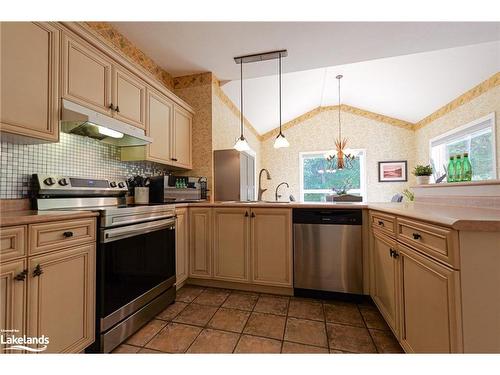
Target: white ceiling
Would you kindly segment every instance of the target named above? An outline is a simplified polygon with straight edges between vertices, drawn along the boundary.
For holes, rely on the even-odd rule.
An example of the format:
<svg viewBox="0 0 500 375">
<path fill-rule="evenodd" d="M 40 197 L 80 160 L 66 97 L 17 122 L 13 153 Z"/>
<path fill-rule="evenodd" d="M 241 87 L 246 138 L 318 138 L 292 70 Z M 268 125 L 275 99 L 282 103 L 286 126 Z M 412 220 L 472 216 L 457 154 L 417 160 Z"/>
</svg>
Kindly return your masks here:
<svg viewBox="0 0 500 375">
<path fill-rule="evenodd" d="M 338 73 L 345 75 L 341 82 L 341 103 L 353 106 L 411 122 L 417 122 L 474 86 L 500 71 L 500 41 L 469 46 L 376 60 L 285 74 L 282 81 L 283 97 L 283 123 L 319 106 L 334 105 L 338 103 L 338 83 L 335 77 Z M 244 114 L 260 134 L 279 126 L 278 97 L 278 79 L 276 75 L 244 80 Z M 240 102 L 239 79 L 227 83 L 222 87 L 224 91 L 238 107 Z M 266 62 L 274 65 L 276 71 L 277 62 Z M 287 65 L 288 59 L 284 58 L 283 64 Z"/>
<path fill-rule="evenodd" d="M 453 22 L 256 22 L 114 22 L 113 25 L 160 65 L 174 76 L 178 76 L 209 71 L 215 73 L 220 80 L 238 79 L 239 70 L 232 57 L 278 49 L 288 49 L 289 54 L 285 71 L 292 72 L 312 69 L 447 48 L 480 43 L 500 39 L 500 23 Z M 274 74 L 274 67 L 256 63 L 249 74 L 253 77 Z"/>
<path fill-rule="evenodd" d="M 331 22 L 327 23 L 311 22 L 114 22 L 114 26 L 166 70 L 175 76 L 211 71 L 224 83 L 223 90 L 239 107 L 239 65 L 234 63 L 233 56 L 286 48 L 289 54 L 283 61 L 283 123 L 321 105 L 330 105 L 338 103 L 336 74 L 342 74 L 342 103 L 415 123 L 472 87 L 500 70 L 500 23 L 449 22 L 379 23 Z M 278 93 L 276 60 L 244 65 L 245 104 L 244 113 L 260 134 L 278 126 Z"/>
</svg>

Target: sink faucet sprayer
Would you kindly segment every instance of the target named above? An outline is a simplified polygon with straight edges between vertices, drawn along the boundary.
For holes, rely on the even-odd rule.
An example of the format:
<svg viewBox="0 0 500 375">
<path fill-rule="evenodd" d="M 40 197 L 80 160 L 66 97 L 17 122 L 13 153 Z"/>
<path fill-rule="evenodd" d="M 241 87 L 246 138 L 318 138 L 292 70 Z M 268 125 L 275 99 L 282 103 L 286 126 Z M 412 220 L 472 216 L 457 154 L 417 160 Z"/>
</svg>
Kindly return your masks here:
<svg viewBox="0 0 500 375">
<path fill-rule="evenodd" d="M 275 192 L 275 201 L 278 201 L 281 196 L 282 195 L 278 195 L 278 191 L 280 187 L 280 186 L 285 185 L 286 185 L 287 188 L 289 188 L 289 184 L 286 182 L 281 182 L 281 183 L 277 185 Z"/>
</svg>

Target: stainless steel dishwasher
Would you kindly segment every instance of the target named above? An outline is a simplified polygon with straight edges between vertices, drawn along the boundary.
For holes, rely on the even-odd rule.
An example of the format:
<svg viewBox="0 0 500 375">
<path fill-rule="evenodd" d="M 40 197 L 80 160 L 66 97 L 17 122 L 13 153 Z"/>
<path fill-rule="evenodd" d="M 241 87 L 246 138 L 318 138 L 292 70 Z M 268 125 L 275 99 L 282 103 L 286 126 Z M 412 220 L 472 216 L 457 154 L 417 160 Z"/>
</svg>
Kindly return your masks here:
<svg viewBox="0 0 500 375">
<path fill-rule="evenodd" d="M 362 294 L 363 290 L 362 255 L 362 209 L 293 209 L 294 251 L 294 288 L 297 292 L 303 290 L 308 290 L 324 292 L 337 292 L 355 294 Z"/>
</svg>

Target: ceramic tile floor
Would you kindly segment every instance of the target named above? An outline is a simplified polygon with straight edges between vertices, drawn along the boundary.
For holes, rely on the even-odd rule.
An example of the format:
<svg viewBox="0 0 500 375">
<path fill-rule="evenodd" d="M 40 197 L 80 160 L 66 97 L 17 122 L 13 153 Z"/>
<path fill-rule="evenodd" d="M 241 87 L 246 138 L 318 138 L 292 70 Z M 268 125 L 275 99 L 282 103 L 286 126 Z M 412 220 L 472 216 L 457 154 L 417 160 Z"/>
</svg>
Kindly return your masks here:
<svg viewBox="0 0 500 375">
<path fill-rule="evenodd" d="M 116 349 L 113 353 L 378 353 L 403 353 L 401 348 L 375 306 L 367 302 L 359 304 L 335 301 L 322 301 L 318 300 L 193 286 L 185 286 L 178 291 L 176 301 Z"/>
</svg>

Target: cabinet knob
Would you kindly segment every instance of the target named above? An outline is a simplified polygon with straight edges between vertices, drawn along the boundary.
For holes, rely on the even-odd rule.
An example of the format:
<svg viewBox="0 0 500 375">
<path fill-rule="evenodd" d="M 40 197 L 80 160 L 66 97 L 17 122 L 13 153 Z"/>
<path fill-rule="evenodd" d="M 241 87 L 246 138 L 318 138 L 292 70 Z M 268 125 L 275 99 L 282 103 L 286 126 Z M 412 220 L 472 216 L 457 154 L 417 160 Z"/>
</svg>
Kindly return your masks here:
<svg viewBox="0 0 500 375">
<path fill-rule="evenodd" d="M 118 114 L 120 112 L 118 104 L 115 108 L 115 110 Z"/>
<path fill-rule="evenodd" d="M 171 160 L 176 162 L 179 160 L 176 158 L 171 158 Z"/>
<path fill-rule="evenodd" d="M 43 271 L 40 265 L 38 264 L 33 271 L 33 277 L 39 277 L 42 273 L 43 275 Z"/>
<path fill-rule="evenodd" d="M 28 270 L 26 269 L 16 275 L 14 278 L 14 280 L 19 281 L 24 281 L 28 272 Z"/>
<path fill-rule="evenodd" d="M 251 215 L 252 218 L 255 218 L 256 216 L 254 212 L 252 212 Z"/>
<path fill-rule="evenodd" d="M 107 107 L 113 111 L 115 110 L 115 109 L 112 103 L 109 103 L 111 104 Z"/>
<path fill-rule="evenodd" d="M 244 216 L 247 217 L 249 216 L 248 211 L 246 211 Z"/>
<path fill-rule="evenodd" d="M 63 233 L 63 235 L 66 239 L 67 238 L 73 237 L 74 233 L 71 231 L 67 231 Z"/>
<path fill-rule="evenodd" d="M 394 255 L 394 250 L 391 248 L 389 249 L 390 257 L 393 257 Z"/>
<path fill-rule="evenodd" d="M 384 222 L 382 221 L 378 221 L 378 225 L 380 226 L 384 226 Z"/>
<path fill-rule="evenodd" d="M 414 233 L 412 234 L 414 239 L 416 240 L 421 239 L 421 235 L 418 233 Z"/>
</svg>

